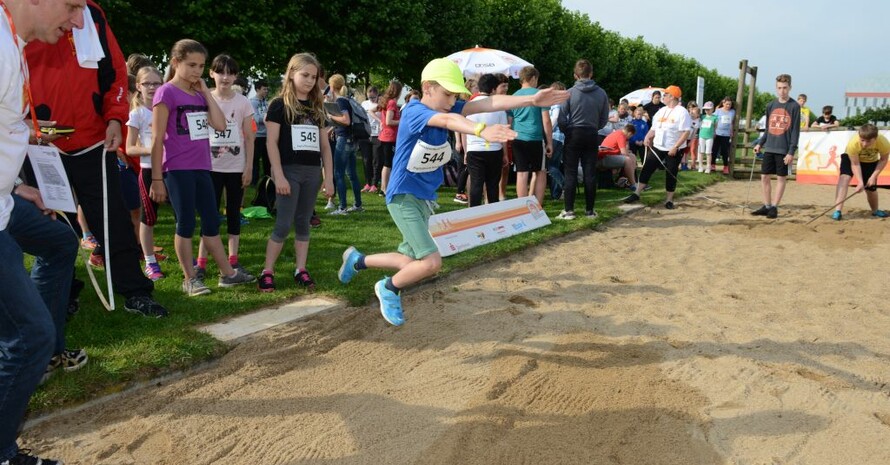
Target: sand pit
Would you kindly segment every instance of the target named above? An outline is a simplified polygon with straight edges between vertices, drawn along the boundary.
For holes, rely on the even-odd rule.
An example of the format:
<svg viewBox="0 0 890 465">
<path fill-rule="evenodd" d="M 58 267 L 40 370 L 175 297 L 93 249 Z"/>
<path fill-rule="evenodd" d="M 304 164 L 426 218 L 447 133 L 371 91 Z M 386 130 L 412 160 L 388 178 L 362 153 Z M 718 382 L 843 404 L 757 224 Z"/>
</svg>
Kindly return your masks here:
<svg viewBox="0 0 890 465">
<path fill-rule="evenodd" d="M 373 307 L 344 309 L 269 332 L 240 345 L 213 367 L 166 385 L 153 387 L 43 423 L 25 433 L 24 443 L 41 454 L 78 464 L 755 464 L 890 464 L 890 307 L 886 300 L 889 221 L 870 218 L 862 195 L 851 199 L 843 223 L 824 218 L 807 227 L 805 223 L 832 204 L 833 187 L 790 185 L 778 220 L 755 218 L 702 196 L 736 205 L 745 199 L 744 182 L 725 183 L 678 202 L 678 210 L 646 209 L 606 225 L 599 231 L 574 236 L 443 279 L 406 294 L 407 324 L 401 328 L 388 327 Z M 760 199 L 755 185 L 750 198 Z"/>
</svg>

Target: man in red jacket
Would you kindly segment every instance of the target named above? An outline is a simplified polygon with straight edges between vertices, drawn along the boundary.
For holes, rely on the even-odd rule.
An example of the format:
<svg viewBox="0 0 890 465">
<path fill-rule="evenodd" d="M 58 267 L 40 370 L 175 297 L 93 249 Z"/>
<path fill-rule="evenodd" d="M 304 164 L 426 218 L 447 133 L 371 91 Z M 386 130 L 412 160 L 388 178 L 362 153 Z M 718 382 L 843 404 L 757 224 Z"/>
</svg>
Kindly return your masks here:
<svg viewBox="0 0 890 465">
<path fill-rule="evenodd" d="M 93 20 L 104 56 L 95 68 L 81 67 L 71 30 L 55 44 L 32 42 L 25 49 L 29 64 L 34 106 L 39 119 L 55 121 L 58 126 L 74 126 L 75 133 L 54 140 L 54 144 L 63 152 L 63 163 L 83 212 L 100 245 L 93 253 L 109 262 L 114 290 L 125 298 L 125 310 L 151 317 L 167 316 L 167 310 L 151 298 L 154 283 L 143 275 L 139 261 L 140 253 L 128 211 L 123 201 L 115 153 L 122 141 L 121 127 L 128 117 L 127 89 L 128 85 L 125 59 L 101 9 L 94 1 L 87 0 L 87 9 Z M 103 195 L 107 199 L 109 238 L 105 237 Z M 107 191 L 103 192 L 103 184 L 107 184 Z"/>
</svg>

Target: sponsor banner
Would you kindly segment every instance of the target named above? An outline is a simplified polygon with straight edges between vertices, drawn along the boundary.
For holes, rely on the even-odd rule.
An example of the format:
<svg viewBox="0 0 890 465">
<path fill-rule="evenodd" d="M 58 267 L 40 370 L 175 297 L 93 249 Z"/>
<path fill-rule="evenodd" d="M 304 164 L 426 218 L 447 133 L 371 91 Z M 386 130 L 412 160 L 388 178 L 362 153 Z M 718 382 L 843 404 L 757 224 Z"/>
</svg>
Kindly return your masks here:
<svg viewBox="0 0 890 465">
<path fill-rule="evenodd" d="M 434 215 L 429 218 L 429 231 L 436 242 L 441 256 L 449 256 L 476 247 L 552 224 L 534 196 L 523 198 L 510 200 Z"/>
<path fill-rule="evenodd" d="M 801 133 L 798 148 L 798 154 L 796 168 L 796 183 L 836 185 L 839 175 L 841 156 L 845 151 L 847 144 L 852 137 L 858 137 L 858 131 L 849 130 L 843 131 L 828 131 L 813 130 Z M 885 170 L 878 179 L 878 184 L 882 186 L 890 186 L 890 170 Z M 879 131 L 880 134 L 890 139 L 890 131 Z M 855 178 L 851 184 L 856 185 Z"/>
</svg>

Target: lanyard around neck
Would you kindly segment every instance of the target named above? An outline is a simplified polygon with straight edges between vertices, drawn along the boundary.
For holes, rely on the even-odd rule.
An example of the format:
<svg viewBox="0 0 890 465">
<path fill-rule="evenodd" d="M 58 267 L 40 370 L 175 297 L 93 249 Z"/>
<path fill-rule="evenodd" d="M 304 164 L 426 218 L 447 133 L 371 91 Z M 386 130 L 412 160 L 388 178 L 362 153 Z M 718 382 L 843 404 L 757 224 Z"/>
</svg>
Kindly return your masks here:
<svg viewBox="0 0 890 465">
<path fill-rule="evenodd" d="M 39 143 L 42 138 L 42 136 L 34 108 L 27 63 L 25 50 L 21 48 L 22 59 L 20 63 L 20 68 L 24 81 L 23 89 L 27 97 L 27 104 L 29 108 L 33 126 L 33 130 Z M 19 43 L 16 28 L 11 14 L 4 1 L 0 0 L 0 4 L 8 20 L 13 41 L 17 49 L 19 49 Z"/>
</svg>

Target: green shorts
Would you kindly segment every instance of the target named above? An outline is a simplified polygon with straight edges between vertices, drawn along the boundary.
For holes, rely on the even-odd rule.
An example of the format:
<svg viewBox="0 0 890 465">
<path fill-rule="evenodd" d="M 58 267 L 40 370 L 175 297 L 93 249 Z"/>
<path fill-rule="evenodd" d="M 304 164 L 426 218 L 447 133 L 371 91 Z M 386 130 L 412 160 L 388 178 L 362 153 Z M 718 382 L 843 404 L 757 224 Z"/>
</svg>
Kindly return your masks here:
<svg viewBox="0 0 890 465">
<path fill-rule="evenodd" d="M 398 248 L 398 252 L 414 259 L 419 260 L 438 251 L 438 247 L 429 231 L 429 219 L 432 214 L 432 209 L 427 201 L 418 199 L 410 194 L 399 194 L 394 196 L 387 206 L 392 218 L 403 236 L 403 241 Z"/>
</svg>

